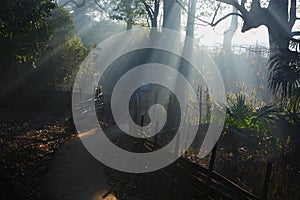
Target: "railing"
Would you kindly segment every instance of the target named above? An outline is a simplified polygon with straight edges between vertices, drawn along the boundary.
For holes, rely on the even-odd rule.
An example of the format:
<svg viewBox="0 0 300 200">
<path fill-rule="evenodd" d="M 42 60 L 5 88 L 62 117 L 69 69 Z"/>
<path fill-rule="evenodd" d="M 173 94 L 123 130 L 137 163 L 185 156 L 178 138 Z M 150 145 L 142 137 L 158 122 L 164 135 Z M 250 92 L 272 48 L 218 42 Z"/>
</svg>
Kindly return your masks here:
<svg viewBox="0 0 300 200">
<path fill-rule="evenodd" d="M 173 189 L 175 193 L 180 192 L 174 196 L 180 197 L 177 199 L 196 199 L 202 196 L 208 195 L 214 198 L 221 199 L 235 199 L 242 200 L 240 199 L 257 200 L 266 200 L 268 192 L 268 185 L 270 180 L 272 165 L 271 163 L 268 163 L 263 187 L 263 191 L 261 197 L 259 197 L 247 191 L 228 179 L 213 170 L 216 153 L 216 145 L 212 152 L 208 169 L 183 157 L 180 158 L 174 163 L 171 166 L 161 170 L 159 176 L 162 179 L 168 180 L 169 184 L 173 185 L 174 188 L 178 188 L 177 190 Z M 145 140 L 144 147 L 148 149 L 157 149 L 157 144 L 151 141 Z M 155 185 L 156 180 L 153 180 Z"/>
</svg>

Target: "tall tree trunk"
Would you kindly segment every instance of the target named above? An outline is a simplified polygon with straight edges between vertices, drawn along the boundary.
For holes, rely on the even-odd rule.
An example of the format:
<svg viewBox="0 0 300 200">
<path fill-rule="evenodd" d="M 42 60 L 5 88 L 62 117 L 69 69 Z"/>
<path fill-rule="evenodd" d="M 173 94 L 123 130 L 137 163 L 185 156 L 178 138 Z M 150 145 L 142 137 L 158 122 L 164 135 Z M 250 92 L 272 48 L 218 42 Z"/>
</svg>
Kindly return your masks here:
<svg viewBox="0 0 300 200">
<path fill-rule="evenodd" d="M 152 27 L 156 28 L 157 26 L 158 28 L 158 18 L 159 12 L 160 2 L 159 0 L 155 0 L 154 4 L 154 8 L 153 17 L 151 19 L 151 23 Z"/>
<path fill-rule="evenodd" d="M 126 22 L 127 24 L 127 30 L 131 30 L 133 26 L 132 19 L 130 19 Z"/>
<path fill-rule="evenodd" d="M 289 42 L 291 35 L 292 26 L 289 23 L 288 0 L 271 0 L 269 6 L 269 13 L 268 13 L 270 17 L 267 24 L 266 24 L 268 29 L 269 37 L 270 52 L 271 56 L 275 55 L 281 52 L 285 52 L 288 50 L 289 46 Z"/>
<path fill-rule="evenodd" d="M 281 29 L 275 24 L 273 25 L 270 24 L 268 27 L 269 40 L 270 56 L 271 57 L 275 55 L 279 55 L 280 54 L 288 51 L 289 50 L 290 34 L 285 31 L 287 30 Z"/>
<path fill-rule="evenodd" d="M 133 12 L 131 7 L 131 3 L 128 2 L 126 5 L 127 14 L 126 18 L 127 30 L 131 30 L 133 26 Z"/>
<path fill-rule="evenodd" d="M 163 27 L 167 29 L 175 30 L 176 31 L 180 31 L 181 19 L 181 9 L 180 5 L 175 1 L 177 0 L 164 0 L 163 13 Z M 180 0 L 179 0 L 177 1 L 182 1 Z"/>
<path fill-rule="evenodd" d="M 194 38 L 195 21 L 195 17 L 196 11 L 197 0 L 189 0 L 189 6 L 187 22 L 186 35 L 192 38 Z"/>
<path fill-rule="evenodd" d="M 224 32 L 223 44 L 223 48 L 225 52 L 229 52 L 231 51 L 232 41 L 235 33 L 236 33 L 238 25 L 238 16 L 236 15 L 232 15 L 231 19 L 231 23 L 229 28 L 225 31 Z M 232 11 L 233 13 L 237 13 L 237 8 L 233 7 Z"/>
<path fill-rule="evenodd" d="M 195 21 L 195 17 L 196 11 L 197 0 L 189 0 L 189 5 L 188 14 L 186 30 L 186 37 L 187 35 L 184 45 L 183 54 L 185 57 L 189 57 L 193 48 L 193 44 L 192 44 L 190 39 L 188 38 L 194 38 Z"/>
<path fill-rule="evenodd" d="M 153 18 L 151 21 L 151 26 L 152 28 L 156 28 L 158 26 L 157 23 L 157 18 Z"/>
</svg>

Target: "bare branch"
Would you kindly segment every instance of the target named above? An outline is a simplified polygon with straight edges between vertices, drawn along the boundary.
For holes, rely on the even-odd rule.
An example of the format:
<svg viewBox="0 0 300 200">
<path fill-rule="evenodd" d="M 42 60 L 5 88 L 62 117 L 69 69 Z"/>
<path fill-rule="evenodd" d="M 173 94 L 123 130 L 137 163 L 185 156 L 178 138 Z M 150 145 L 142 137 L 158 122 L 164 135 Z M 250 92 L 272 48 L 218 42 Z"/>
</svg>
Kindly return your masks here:
<svg viewBox="0 0 300 200">
<path fill-rule="evenodd" d="M 99 0 L 95 0 L 96 5 L 102 10 L 105 11 L 107 10 L 100 4 Z"/>
<path fill-rule="evenodd" d="M 290 41 L 296 43 L 300 44 L 300 40 L 299 39 L 291 38 Z"/>
<path fill-rule="evenodd" d="M 219 9 L 221 4 L 221 1 L 218 5 L 218 6 L 215 12 L 211 23 L 213 23 L 214 22 Z"/>
<path fill-rule="evenodd" d="M 242 15 L 239 13 L 230 13 L 222 17 L 214 23 L 213 21 L 210 25 L 213 26 L 215 26 L 220 23 L 220 22 L 224 20 L 228 17 L 234 15 L 236 15 L 242 18 L 243 19 L 244 19 L 243 15 Z"/>
<path fill-rule="evenodd" d="M 197 19 L 203 23 L 207 25 L 211 25 L 211 23 L 200 18 L 200 17 L 193 15 L 189 14 L 188 10 L 187 10 L 183 4 L 177 0 L 176 1 L 176 3 L 187 13 L 191 16 L 195 18 L 196 19 Z"/>
<path fill-rule="evenodd" d="M 242 14 L 243 15 L 247 13 L 248 12 L 245 8 L 243 4 L 242 5 L 237 2 L 238 1 L 232 0 L 218 0 L 216 1 L 221 2 L 226 4 L 231 5 L 237 8 Z M 244 2 L 245 3 L 243 0 L 242 3 Z"/>
<path fill-rule="evenodd" d="M 202 19 L 197 16 L 193 15 L 189 15 L 200 21 L 205 24 L 201 24 L 195 23 L 195 24 L 203 26 L 207 26 L 209 25 L 213 27 L 220 23 L 220 22 L 224 20 L 228 17 L 232 15 L 236 15 L 242 17 L 240 18 L 244 19 L 244 16 L 242 14 L 238 13 L 230 13 L 222 17 L 215 22 L 214 21 L 214 20 L 211 22 L 206 21 Z M 189 14 L 186 8 L 181 3 L 176 0 L 176 1 L 182 8 L 185 12 Z M 215 14 L 216 16 L 216 13 Z"/>
<path fill-rule="evenodd" d="M 291 32 L 291 36 L 293 37 L 294 36 L 300 36 L 300 31 L 293 31 L 295 32 Z"/>
<path fill-rule="evenodd" d="M 152 7 L 148 5 L 145 0 L 141 0 L 141 1 L 144 5 L 149 16 L 151 19 L 154 15 L 154 12 L 152 8 L 150 8 Z"/>
<path fill-rule="evenodd" d="M 68 1 L 63 4 L 62 3 L 62 7 L 63 7 L 71 3 L 75 5 L 76 5 L 77 8 L 80 8 L 84 6 L 86 2 L 86 0 L 84 0 L 80 3 L 79 3 L 74 0 L 70 0 Z"/>
</svg>

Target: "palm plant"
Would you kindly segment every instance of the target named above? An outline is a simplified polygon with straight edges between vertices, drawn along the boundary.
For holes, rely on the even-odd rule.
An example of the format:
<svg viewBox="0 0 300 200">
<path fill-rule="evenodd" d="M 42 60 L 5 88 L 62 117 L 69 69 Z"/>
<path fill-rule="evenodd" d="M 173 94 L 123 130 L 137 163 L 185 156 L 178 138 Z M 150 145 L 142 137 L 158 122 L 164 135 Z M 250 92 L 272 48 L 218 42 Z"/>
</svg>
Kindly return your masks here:
<svg viewBox="0 0 300 200">
<path fill-rule="evenodd" d="M 258 108 L 251 104 L 247 102 L 245 95 L 241 94 L 237 94 L 234 98 L 229 99 L 229 107 L 227 107 L 227 116 L 225 124 L 224 134 L 228 134 L 229 137 L 236 143 L 234 148 L 237 149 L 237 140 L 246 141 L 247 145 L 254 146 L 258 143 L 257 139 L 261 136 L 265 136 L 268 130 L 268 125 L 273 122 L 277 119 L 276 110 L 271 106 L 265 106 Z"/>
<path fill-rule="evenodd" d="M 269 86 L 272 90 L 274 94 L 280 94 L 283 103 L 285 107 L 294 112 L 298 111 L 300 104 L 300 54 L 288 50 L 280 53 L 275 54 L 270 58 L 269 65 L 270 74 L 269 79 Z"/>
<path fill-rule="evenodd" d="M 242 94 L 239 94 L 235 96 L 235 100 L 231 99 L 230 100 L 230 105 L 227 109 L 227 121 L 230 120 L 228 121 L 232 124 L 228 124 L 233 128 L 243 130 L 241 129 L 248 130 L 253 130 L 259 128 L 261 129 L 265 127 L 268 123 L 273 122 L 277 119 L 276 114 L 276 110 L 273 106 L 269 105 L 264 106 L 259 108 L 255 108 L 255 106 L 250 104 L 246 101 L 246 97 Z"/>
<path fill-rule="evenodd" d="M 246 103 L 246 99 L 244 95 L 240 94 L 235 96 L 235 101 L 232 99 L 229 100 L 231 105 L 227 109 L 227 121 L 230 122 L 230 128 L 239 129 L 243 129 L 247 127 L 249 127 L 251 121 L 253 117 L 253 107 L 250 105 Z"/>
</svg>

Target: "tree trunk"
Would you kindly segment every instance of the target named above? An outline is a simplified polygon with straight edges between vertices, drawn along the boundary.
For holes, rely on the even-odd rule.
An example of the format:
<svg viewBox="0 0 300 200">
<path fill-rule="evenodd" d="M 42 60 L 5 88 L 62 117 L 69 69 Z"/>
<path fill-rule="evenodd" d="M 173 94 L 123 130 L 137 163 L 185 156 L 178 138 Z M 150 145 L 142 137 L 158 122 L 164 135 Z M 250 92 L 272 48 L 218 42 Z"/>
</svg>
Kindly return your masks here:
<svg viewBox="0 0 300 200">
<path fill-rule="evenodd" d="M 160 2 L 160 0 L 155 0 L 154 3 L 154 5 L 152 9 L 151 6 L 144 1 L 142 1 L 145 7 L 145 9 L 151 21 L 151 26 L 152 28 L 156 28 L 158 25 L 158 20 L 157 20 L 159 12 Z"/>
<path fill-rule="evenodd" d="M 229 52 L 231 51 L 232 41 L 235 33 L 236 33 L 238 25 L 238 16 L 236 15 L 232 15 L 230 27 L 224 32 L 223 44 L 223 48 L 225 52 Z M 237 13 L 237 8 L 233 7 L 232 11 L 233 13 Z"/>
<path fill-rule="evenodd" d="M 195 19 L 196 10 L 197 0 L 189 0 L 189 4 L 188 17 L 187 22 L 186 35 L 189 37 L 194 38 Z"/>
<path fill-rule="evenodd" d="M 289 47 L 290 35 L 292 27 L 289 23 L 288 14 L 289 16 L 288 9 L 288 0 L 272 0 L 271 2 L 270 0 L 269 11 L 269 15 L 270 17 L 266 25 L 268 29 L 269 37 L 270 55 L 271 57 L 279 53 L 285 52 L 287 51 Z"/>
<path fill-rule="evenodd" d="M 158 18 L 160 5 L 160 1 L 158 0 L 156 0 L 154 3 L 154 10 L 153 17 L 151 19 L 152 27 L 156 28 L 157 26 L 158 28 Z"/>
<path fill-rule="evenodd" d="M 156 28 L 158 26 L 157 23 L 157 18 L 153 18 L 151 21 L 151 26 L 152 28 Z"/>
<path fill-rule="evenodd" d="M 270 57 L 277 55 L 284 52 L 287 52 L 289 48 L 290 34 L 290 33 L 285 30 L 286 29 L 281 28 L 276 24 L 278 23 L 273 23 L 268 25 L 269 44 L 270 48 Z"/>
<path fill-rule="evenodd" d="M 128 20 L 127 23 L 127 30 L 131 30 L 133 26 L 132 20 Z"/>
<path fill-rule="evenodd" d="M 127 30 L 131 30 L 133 26 L 133 15 L 131 5 L 132 4 L 128 3 L 126 5 L 127 15 L 126 20 L 127 26 Z"/>
<path fill-rule="evenodd" d="M 179 4 L 175 2 L 177 1 L 175 0 L 164 0 L 163 13 L 163 28 L 170 29 L 176 31 L 180 31 L 181 19 L 181 8 Z"/>
</svg>

